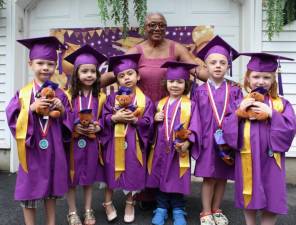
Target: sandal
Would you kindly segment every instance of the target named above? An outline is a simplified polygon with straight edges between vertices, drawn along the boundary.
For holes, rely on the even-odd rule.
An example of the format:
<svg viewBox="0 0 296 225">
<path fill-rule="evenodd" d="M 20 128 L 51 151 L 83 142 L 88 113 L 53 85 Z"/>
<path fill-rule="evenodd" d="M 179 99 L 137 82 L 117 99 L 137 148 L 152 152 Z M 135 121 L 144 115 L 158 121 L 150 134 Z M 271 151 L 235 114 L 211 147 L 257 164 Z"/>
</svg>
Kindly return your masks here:
<svg viewBox="0 0 296 225">
<path fill-rule="evenodd" d="M 201 213 L 200 214 L 200 224 L 203 225 L 216 225 L 216 224 L 211 212 L 203 212 Z"/>
<path fill-rule="evenodd" d="M 94 215 L 94 211 L 92 209 L 88 209 L 85 211 L 84 218 L 84 225 L 95 225 L 96 221 L 96 219 Z"/>
<path fill-rule="evenodd" d="M 133 209 L 131 214 L 126 214 L 125 212 L 124 218 L 124 222 L 127 223 L 133 223 L 135 219 L 135 211 L 134 207 L 135 203 L 134 201 L 126 201 L 126 205 L 130 205 L 134 208 Z"/>
<path fill-rule="evenodd" d="M 112 222 L 116 220 L 117 218 L 117 212 L 112 202 L 113 201 L 108 201 L 110 202 L 105 202 L 102 204 L 105 209 L 106 214 L 107 218 L 108 223 L 109 222 Z M 107 214 L 106 208 L 107 206 L 111 206 L 113 209 L 111 213 Z"/>
<path fill-rule="evenodd" d="M 72 211 L 74 212 L 70 212 L 67 216 L 67 220 L 69 225 L 82 225 L 82 223 L 79 217 L 76 212 L 77 211 Z"/>
<path fill-rule="evenodd" d="M 212 213 L 214 220 L 216 224 L 217 225 L 228 225 L 229 223 L 229 222 L 226 216 L 223 214 L 221 209 L 216 209 L 218 210 L 213 210 Z"/>
</svg>

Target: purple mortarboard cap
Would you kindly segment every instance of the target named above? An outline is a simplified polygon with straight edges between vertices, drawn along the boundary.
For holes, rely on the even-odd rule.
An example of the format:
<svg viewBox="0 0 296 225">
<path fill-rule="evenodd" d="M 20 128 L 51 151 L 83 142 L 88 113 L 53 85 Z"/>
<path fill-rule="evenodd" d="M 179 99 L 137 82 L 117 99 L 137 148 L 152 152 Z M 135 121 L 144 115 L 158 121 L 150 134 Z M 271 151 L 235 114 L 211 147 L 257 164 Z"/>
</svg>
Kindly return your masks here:
<svg viewBox="0 0 296 225">
<path fill-rule="evenodd" d="M 252 92 L 257 92 L 264 95 L 268 93 L 268 89 L 267 91 L 266 89 L 262 87 L 258 87 L 251 91 Z"/>
<path fill-rule="evenodd" d="M 174 127 L 174 131 L 179 131 L 185 128 L 182 126 L 185 124 L 183 123 L 180 124 Z"/>
<path fill-rule="evenodd" d="M 66 48 L 65 47 L 56 37 L 52 36 L 47 36 L 49 37 L 42 37 L 25 39 L 17 40 L 18 42 L 27 47 L 30 51 L 29 56 L 30 60 L 39 59 L 54 61 L 57 61 L 58 57 L 57 54 L 57 50 L 59 50 L 59 59 L 58 66 L 60 75 L 62 72 L 62 50 Z"/>
<path fill-rule="evenodd" d="M 53 82 L 50 80 L 46 80 L 41 87 L 41 89 L 48 87 L 50 87 L 54 90 L 56 90 L 57 89 L 59 85 L 57 83 Z"/>
<path fill-rule="evenodd" d="M 128 87 L 122 86 L 120 88 L 119 86 L 118 95 L 130 95 L 132 93 L 132 89 Z"/>
<path fill-rule="evenodd" d="M 190 70 L 198 66 L 199 65 L 173 61 L 167 61 L 160 67 L 163 68 L 167 68 L 166 75 L 166 79 L 169 80 L 176 80 L 180 79 L 189 80 L 190 76 Z"/>
<path fill-rule="evenodd" d="M 66 57 L 65 60 L 69 62 L 74 65 L 74 70 L 76 70 L 80 65 L 85 64 L 93 64 L 97 67 L 102 63 L 108 59 L 102 54 L 90 46 L 86 44 Z"/>
<path fill-rule="evenodd" d="M 137 53 L 138 54 L 129 54 L 114 56 L 109 58 L 109 62 L 108 71 L 113 71 L 115 75 L 115 77 L 119 73 L 123 71 L 128 69 L 132 69 L 137 70 L 138 68 L 138 62 L 140 58 L 141 54 Z"/>
<path fill-rule="evenodd" d="M 92 109 L 82 109 L 84 110 L 80 110 L 79 113 L 84 114 L 88 114 L 92 113 Z"/>
<path fill-rule="evenodd" d="M 261 72 L 276 72 L 279 67 L 280 70 L 280 60 L 288 60 L 293 61 L 294 59 L 277 55 L 275 55 L 267 53 L 260 52 L 258 53 L 242 53 L 238 54 L 241 55 L 250 56 L 251 58 L 247 65 L 247 68 L 252 71 Z M 281 72 L 279 69 L 278 74 L 279 95 L 283 95 L 282 80 L 281 76 Z"/>
<path fill-rule="evenodd" d="M 218 35 L 216 35 L 211 41 L 207 43 L 207 45 L 202 48 L 197 54 L 197 57 L 205 61 L 210 54 L 212 54 L 216 53 L 224 55 L 228 60 L 228 61 L 230 68 L 230 76 L 232 76 L 232 61 L 234 61 L 239 55 L 239 53 L 231 46 Z"/>
</svg>

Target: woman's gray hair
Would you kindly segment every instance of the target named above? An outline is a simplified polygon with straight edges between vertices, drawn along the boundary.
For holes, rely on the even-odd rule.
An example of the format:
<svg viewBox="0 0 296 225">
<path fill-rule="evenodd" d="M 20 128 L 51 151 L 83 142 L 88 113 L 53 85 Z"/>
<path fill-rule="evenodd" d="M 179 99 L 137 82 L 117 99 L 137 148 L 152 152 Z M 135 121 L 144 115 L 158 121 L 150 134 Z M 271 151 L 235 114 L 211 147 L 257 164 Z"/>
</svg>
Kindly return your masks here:
<svg viewBox="0 0 296 225">
<path fill-rule="evenodd" d="M 150 17 L 154 15 L 157 15 L 160 16 L 164 21 L 166 25 L 167 23 L 166 19 L 162 13 L 158 12 L 151 12 L 147 13 L 147 14 L 145 18 L 145 26 L 147 24 Z"/>
</svg>

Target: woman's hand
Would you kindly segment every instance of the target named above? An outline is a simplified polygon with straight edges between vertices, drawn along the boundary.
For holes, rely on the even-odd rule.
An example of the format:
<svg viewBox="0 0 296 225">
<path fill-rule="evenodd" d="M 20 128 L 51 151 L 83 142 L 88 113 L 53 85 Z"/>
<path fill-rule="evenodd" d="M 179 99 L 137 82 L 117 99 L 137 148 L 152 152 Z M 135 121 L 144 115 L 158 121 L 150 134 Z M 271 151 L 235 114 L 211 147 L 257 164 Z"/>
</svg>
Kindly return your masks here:
<svg viewBox="0 0 296 225">
<path fill-rule="evenodd" d="M 155 114 L 154 120 L 157 122 L 162 122 L 164 119 L 164 112 L 162 111 L 158 112 Z"/>
<path fill-rule="evenodd" d="M 271 119 L 272 115 L 272 110 L 267 104 L 257 101 L 256 101 L 252 104 L 252 106 L 253 104 L 252 111 L 259 113 L 264 112 L 268 114 Z"/>
</svg>

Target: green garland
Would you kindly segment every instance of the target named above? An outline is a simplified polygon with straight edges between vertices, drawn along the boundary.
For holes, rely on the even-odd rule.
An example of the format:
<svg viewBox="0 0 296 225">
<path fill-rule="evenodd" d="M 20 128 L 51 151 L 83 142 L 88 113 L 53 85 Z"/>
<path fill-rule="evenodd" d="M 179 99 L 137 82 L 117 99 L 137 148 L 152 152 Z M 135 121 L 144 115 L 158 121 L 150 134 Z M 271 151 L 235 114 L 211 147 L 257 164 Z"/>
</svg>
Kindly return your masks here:
<svg viewBox="0 0 296 225">
<path fill-rule="evenodd" d="M 277 34 L 282 31 L 284 26 L 289 23 L 290 23 L 295 20 L 296 20 L 296 1 L 294 0 L 263 0 L 263 5 L 266 10 L 267 17 L 266 22 L 268 39 L 271 40 L 275 33 L 276 34 Z"/>
<path fill-rule="evenodd" d="M 98 0 L 99 14 L 104 23 L 105 23 L 110 19 L 114 21 L 115 25 L 119 25 L 120 24 L 123 28 L 123 37 L 126 37 L 129 27 L 129 0 Z M 138 22 L 139 22 L 140 28 L 140 33 L 143 33 L 144 29 L 144 22 L 147 10 L 147 0 L 133 0 L 134 6 L 134 13 Z"/>
<path fill-rule="evenodd" d="M 0 0 L 0 9 L 4 8 L 5 2 L 5 0 Z"/>
</svg>

